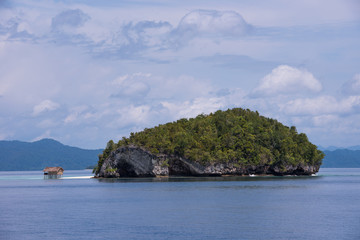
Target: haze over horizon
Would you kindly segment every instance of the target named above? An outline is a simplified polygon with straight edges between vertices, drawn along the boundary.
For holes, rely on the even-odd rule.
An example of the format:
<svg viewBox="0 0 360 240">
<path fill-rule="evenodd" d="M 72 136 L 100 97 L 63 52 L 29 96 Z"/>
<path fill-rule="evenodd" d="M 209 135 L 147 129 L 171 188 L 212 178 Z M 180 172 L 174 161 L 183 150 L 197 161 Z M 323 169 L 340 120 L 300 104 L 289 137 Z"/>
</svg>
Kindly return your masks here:
<svg viewBox="0 0 360 240">
<path fill-rule="evenodd" d="M 0 0 L 0 140 L 35 141 L 44 138 L 53 138 L 64 144 L 89 149 L 103 148 L 110 139 L 117 141 L 130 133 L 178 119 L 235 107 L 248 108 L 265 116 L 274 118 L 288 126 L 295 125 L 298 131 L 305 133 L 315 145 L 346 147 L 360 144 L 360 2 L 355 0 L 285 1 L 280 0 L 260 1 L 187 1 L 171 2 L 162 0 L 136 1 L 33 1 L 16 1 Z"/>
</svg>

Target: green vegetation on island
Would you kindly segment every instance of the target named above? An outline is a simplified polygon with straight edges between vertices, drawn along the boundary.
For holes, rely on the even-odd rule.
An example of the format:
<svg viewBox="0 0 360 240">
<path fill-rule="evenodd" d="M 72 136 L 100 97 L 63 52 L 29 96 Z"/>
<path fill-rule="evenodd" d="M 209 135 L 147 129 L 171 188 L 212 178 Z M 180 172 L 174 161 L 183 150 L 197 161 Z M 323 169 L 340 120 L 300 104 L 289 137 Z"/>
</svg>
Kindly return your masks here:
<svg viewBox="0 0 360 240">
<path fill-rule="evenodd" d="M 219 111 L 207 115 L 201 114 L 195 118 L 185 119 L 181 119 L 175 122 L 164 124 L 135 133 L 131 133 L 129 138 L 123 137 L 117 144 L 110 140 L 103 152 L 99 157 L 98 165 L 94 169 L 94 173 L 98 173 L 105 159 L 109 156 L 111 152 L 122 146 L 135 145 L 146 149 L 156 155 L 163 154 L 180 156 L 194 162 L 204 165 L 215 163 L 232 163 L 242 166 L 257 165 L 296 166 L 300 164 L 320 166 L 324 156 L 323 152 L 317 149 L 316 145 L 310 143 L 305 133 L 298 133 L 294 126 L 290 127 L 285 126 L 276 120 L 260 116 L 258 112 L 251 111 L 248 109 L 235 108 L 224 111 Z"/>
</svg>

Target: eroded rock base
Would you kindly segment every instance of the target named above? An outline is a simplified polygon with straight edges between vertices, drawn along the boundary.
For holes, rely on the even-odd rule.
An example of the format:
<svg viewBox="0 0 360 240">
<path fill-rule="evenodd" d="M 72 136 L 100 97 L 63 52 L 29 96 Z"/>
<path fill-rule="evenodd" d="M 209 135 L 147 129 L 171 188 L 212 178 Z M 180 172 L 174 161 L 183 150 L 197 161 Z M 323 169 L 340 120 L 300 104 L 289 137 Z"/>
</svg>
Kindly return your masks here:
<svg viewBox="0 0 360 240">
<path fill-rule="evenodd" d="M 219 163 L 211 164 L 207 166 L 203 166 L 199 164 L 177 156 L 159 155 L 155 155 L 144 149 L 136 146 L 127 146 L 119 148 L 115 151 L 111 153 L 109 157 L 105 160 L 97 177 L 113 178 L 126 177 L 146 177 L 169 176 L 211 176 L 234 175 L 250 175 L 254 174 L 259 175 L 274 175 L 278 176 L 287 175 L 311 175 L 317 173 L 320 166 L 303 165 L 293 166 L 281 166 L 283 167 L 265 165 L 261 166 L 248 166 L 244 167 L 237 164 L 227 163 Z"/>
</svg>

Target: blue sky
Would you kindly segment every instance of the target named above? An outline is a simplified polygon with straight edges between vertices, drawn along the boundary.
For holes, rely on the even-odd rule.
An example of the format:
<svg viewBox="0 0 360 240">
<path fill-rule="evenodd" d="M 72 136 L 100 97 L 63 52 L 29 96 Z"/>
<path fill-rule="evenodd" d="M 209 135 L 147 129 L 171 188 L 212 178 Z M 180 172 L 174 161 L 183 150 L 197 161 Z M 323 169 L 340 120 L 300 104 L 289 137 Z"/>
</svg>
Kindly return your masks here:
<svg viewBox="0 0 360 240">
<path fill-rule="evenodd" d="M 53 138 L 66 144 L 86 148 L 103 148 L 109 139 L 118 140 L 132 132 L 182 118 L 234 107 L 248 108 L 268 117 L 272 117 L 289 126 L 294 124 L 300 132 L 304 132 L 314 144 L 325 146 L 333 145 L 345 147 L 360 144 L 360 2 L 356 0 L 285 1 L 281 0 L 259 1 L 168 1 L 160 0 L 138 1 L 16 1 L 0 0 L 0 140 L 34 141 L 43 138 Z"/>
</svg>

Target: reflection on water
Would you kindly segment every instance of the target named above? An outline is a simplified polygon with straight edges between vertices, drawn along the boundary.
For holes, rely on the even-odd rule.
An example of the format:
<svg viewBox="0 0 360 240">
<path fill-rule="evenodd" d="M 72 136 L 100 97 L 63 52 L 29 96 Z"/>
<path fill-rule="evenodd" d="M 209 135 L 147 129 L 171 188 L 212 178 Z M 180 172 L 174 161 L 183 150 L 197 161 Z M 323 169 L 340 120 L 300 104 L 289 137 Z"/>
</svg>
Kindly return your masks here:
<svg viewBox="0 0 360 240">
<path fill-rule="evenodd" d="M 88 178 L 93 177 L 92 170 L 66 170 L 63 175 L 58 175 L 61 177 L 45 177 L 43 171 L 0 171 L 0 181 L 3 180 L 43 180 L 68 179 L 75 178 L 86 177 Z M 47 175 L 48 176 L 55 176 L 53 175 Z"/>
<path fill-rule="evenodd" d="M 61 179 L 62 177 L 62 175 L 52 174 L 44 174 L 44 178 L 45 180 L 48 179 Z"/>
<path fill-rule="evenodd" d="M 238 182 L 239 181 L 274 181 L 299 180 L 303 180 L 315 178 L 319 178 L 321 176 L 257 176 L 253 177 L 247 176 L 224 176 L 220 177 L 215 177 L 166 177 L 144 178 L 96 178 L 99 182 L 108 183 L 144 182 L 215 182 L 234 181 Z"/>
</svg>

